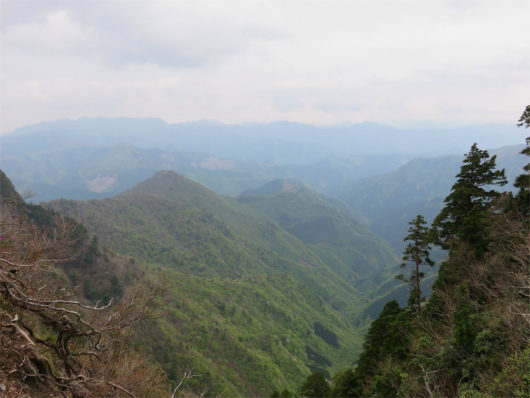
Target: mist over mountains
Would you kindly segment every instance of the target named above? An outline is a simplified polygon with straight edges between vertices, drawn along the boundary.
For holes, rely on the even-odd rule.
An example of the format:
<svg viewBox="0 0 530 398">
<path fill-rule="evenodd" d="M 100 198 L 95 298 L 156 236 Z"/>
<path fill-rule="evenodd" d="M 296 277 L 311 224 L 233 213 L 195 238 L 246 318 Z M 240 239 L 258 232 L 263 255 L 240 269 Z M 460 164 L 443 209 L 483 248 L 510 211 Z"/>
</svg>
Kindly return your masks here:
<svg viewBox="0 0 530 398">
<path fill-rule="evenodd" d="M 122 1 L 6 0 L 0 4 L 0 397 L 128 398 L 353 398 L 530 397 L 530 106 L 527 101 L 530 58 L 524 37 L 530 37 L 530 2 L 436 0 L 399 2 L 357 1 Z"/>
<path fill-rule="evenodd" d="M 36 151 L 83 146 L 106 146 L 121 143 L 127 143 L 139 148 L 154 148 L 182 152 L 206 153 L 215 156 L 240 160 L 275 163 L 279 165 L 294 164 L 305 165 L 314 163 L 332 155 L 341 157 L 396 154 L 420 156 L 464 153 L 475 142 L 480 142 L 482 147 L 490 148 L 523 143 L 525 136 L 515 125 L 496 124 L 448 129 L 399 129 L 376 123 L 351 124 L 332 127 L 319 127 L 289 122 L 280 122 L 265 124 L 228 125 L 212 121 L 201 121 L 189 123 L 169 124 L 158 118 L 82 118 L 76 121 L 66 119 L 53 122 L 46 122 L 20 128 L 2 138 L 3 144 L 12 155 Z M 23 135 L 26 141 L 25 145 L 19 140 Z"/>
<path fill-rule="evenodd" d="M 421 213 L 429 223 L 442 208 L 467 151 L 474 141 L 497 157 L 497 167 L 506 169 L 509 191 L 524 165 L 524 133 L 513 126 L 495 125 L 446 130 L 401 130 L 373 123 L 335 127 L 317 127 L 285 122 L 234 126 L 208 121 L 170 125 L 159 119 L 86 118 L 26 126 L 2 138 L 0 165 L 4 189 L 12 198 L 15 194 L 9 178 L 19 192 L 35 191 L 32 200 L 44 206 L 27 205 L 41 219 L 63 215 L 76 220 L 88 233 L 85 244 L 90 256 L 63 269 L 69 283 L 80 286 L 84 299 L 95 301 L 124 290 L 134 269 L 175 280 L 167 317 L 140 327 L 132 339 L 153 362 L 160 364 L 172 381 L 191 366 L 208 375 L 193 388 L 208 388 L 220 393 L 225 386 L 234 395 L 266 396 L 272 387 L 296 389 L 309 372 L 320 372 L 327 377 L 352 365 L 360 353 L 363 334 L 391 299 L 403 306 L 407 304 L 408 288 L 396 279 L 409 221 Z M 438 266 L 428 270 L 420 286 L 426 298 L 437 276 Z M 447 253 L 434 250 L 433 258 L 442 259 Z"/>
<path fill-rule="evenodd" d="M 496 155 L 499 168 L 505 168 L 511 184 L 525 162 L 520 154 L 525 132 L 514 125 L 491 125 L 446 129 L 399 129 L 376 123 L 322 127 L 286 122 L 263 124 L 228 125 L 215 121 L 169 124 L 157 118 L 82 118 L 76 121 L 66 119 L 23 127 L 2 137 L 0 165 L 20 192 L 32 191 L 35 202 L 64 198 L 82 200 L 111 197 L 132 187 L 161 170 L 173 170 L 222 195 L 234 197 L 251 191 L 274 180 L 289 181 L 345 202 L 341 210 L 359 220 L 386 239 L 400 252 L 403 247 L 403 233 L 410 219 L 422 211 L 429 221 L 443 206 L 443 199 L 454 182 L 463 155 L 474 142 Z"/>
<path fill-rule="evenodd" d="M 234 196 L 245 190 L 253 189 L 275 178 L 295 179 L 302 181 L 314 190 L 335 194 L 337 186 L 343 183 L 392 171 L 416 157 L 449 154 L 464 154 L 475 141 L 484 149 L 524 143 L 524 133 L 512 125 L 491 125 L 445 130 L 401 130 L 380 124 L 370 123 L 332 127 L 317 127 L 295 123 L 281 122 L 266 124 L 227 125 L 217 122 L 204 121 L 169 125 L 160 119 L 104 118 L 82 118 L 76 121 L 62 120 L 23 127 L 2 137 L 1 165 L 20 191 L 31 190 L 37 194 L 34 200 L 42 201 L 63 197 L 83 199 L 113 196 L 161 170 L 170 168 L 222 194 Z"/>
</svg>

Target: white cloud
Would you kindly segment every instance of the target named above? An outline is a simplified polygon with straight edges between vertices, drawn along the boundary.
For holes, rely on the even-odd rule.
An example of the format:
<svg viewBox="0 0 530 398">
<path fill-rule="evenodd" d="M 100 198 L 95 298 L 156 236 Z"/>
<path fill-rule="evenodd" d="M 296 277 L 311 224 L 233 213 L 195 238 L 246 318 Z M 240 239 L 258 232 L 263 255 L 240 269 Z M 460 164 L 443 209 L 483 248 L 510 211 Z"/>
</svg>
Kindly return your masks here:
<svg viewBox="0 0 530 398">
<path fill-rule="evenodd" d="M 530 5 L 527 1 L 322 1 L 193 1 L 188 2 L 86 1 L 8 1 L 1 2 L 0 22 L 2 133 L 28 123 L 67 117 L 94 116 L 152 116 L 175 122 L 202 119 L 217 119 L 229 123 L 283 120 L 322 124 L 370 121 L 379 122 L 416 119 L 467 123 L 512 122 L 528 102 L 530 27 L 527 21 Z"/>
<path fill-rule="evenodd" d="M 268 39 L 278 37 L 275 33 L 264 28 L 247 26 L 229 21 L 210 15 L 202 15 L 184 10 L 173 10 L 170 3 L 130 2 L 87 2 L 71 3 L 58 3 L 58 8 L 48 10 L 46 17 L 27 20 L 17 24 L 7 23 L 3 33 L 4 46 L 33 52 L 41 56 L 63 55 L 68 54 L 89 59 L 96 59 L 117 67 L 133 64 L 154 64 L 159 66 L 176 68 L 215 65 L 232 55 L 245 50 L 255 39 Z"/>
</svg>

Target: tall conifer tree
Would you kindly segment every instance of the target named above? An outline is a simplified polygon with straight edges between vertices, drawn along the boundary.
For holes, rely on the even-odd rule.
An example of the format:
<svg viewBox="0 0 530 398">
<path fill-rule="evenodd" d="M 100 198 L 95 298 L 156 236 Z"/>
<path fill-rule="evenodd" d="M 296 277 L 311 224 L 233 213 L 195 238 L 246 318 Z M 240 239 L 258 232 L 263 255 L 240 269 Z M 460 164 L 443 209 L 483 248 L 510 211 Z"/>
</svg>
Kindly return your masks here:
<svg viewBox="0 0 530 398">
<path fill-rule="evenodd" d="M 460 172 L 457 176 L 458 180 L 453 186 L 449 195 L 445 200 L 446 205 L 435 219 L 433 225 L 434 242 L 446 249 L 450 249 L 452 241 L 457 238 L 467 242 L 479 253 L 484 252 L 488 243 L 482 234 L 487 211 L 492 200 L 501 194 L 492 188 L 493 185 L 504 186 L 507 182 L 504 170 L 496 170 L 496 156 L 490 157 L 486 150 L 480 150 L 475 142 L 463 161 Z"/>
<path fill-rule="evenodd" d="M 413 268 L 408 278 L 401 274 L 395 277 L 405 282 L 409 285 L 411 290 L 408 302 L 409 307 L 415 307 L 418 315 L 421 310 L 420 304 L 422 300 L 420 286 L 420 279 L 426 275 L 418 269 L 423 265 L 427 265 L 432 266 L 436 263 L 429 258 L 430 251 L 429 240 L 429 230 L 425 225 L 427 224 L 422 215 L 418 215 L 413 221 L 409 222 L 410 227 L 408 231 L 409 235 L 404 240 L 409 242 L 404 252 L 403 261 L 406 261 L 400 266 L 403 268 L 407 266 L 407 262 L 413 262 Z"/>
<path fill-rule="evenodd" d="M 523 215 L 528 219 L 530 211 L 530 162 L 523 167 L 524 173 L 518 176 L 515 181 L 514 186 L 520 189 L 517 195 L 518 205 Z M 517 126 L 528 128 L 530 127 L 530 105 L 528 105 L 519 120 Z M 526 138 L 526 147 L 520 153 L 527 156 L 530 156 L 530 136 Z"/>
</svg>

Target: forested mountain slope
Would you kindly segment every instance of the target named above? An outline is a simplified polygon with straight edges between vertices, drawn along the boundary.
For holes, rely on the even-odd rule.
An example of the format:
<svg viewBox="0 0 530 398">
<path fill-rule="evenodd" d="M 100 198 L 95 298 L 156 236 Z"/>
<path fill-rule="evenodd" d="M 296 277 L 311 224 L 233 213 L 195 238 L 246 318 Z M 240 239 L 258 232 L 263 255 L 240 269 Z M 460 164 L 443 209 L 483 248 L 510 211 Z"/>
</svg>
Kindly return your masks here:
<svg viewBox="0 0 530 398">
<path fill-rule="evenodd" d="M 507 182 L 504 171 L 496 168 L 496 159 L 475 144 L 463 160 L 460 170 L 442 209 L 428 228 L 420 214 L 410 224 L 405 261 L 412 264 L 409 281 L 410 291 L 408 305 L 401 309 L 396 301 L 389 301 L 366 334 L 362 352 L 355 367 L 338 372 L 331 387 L 321 375 L 313 372 L 297 391 L 306 396 L 315 396 L 316 389 L 327 391 L 324 396 L 345 397 L 525 397 L 530 395 L 530 232 L 529 228 L 530 192 L 530 164 L 527 159 L 522 173 L 511 181 L 517 192 L 501 191 Z M 433 244 L 446 250 L 449 254 L 442 264 L 430 298 L 422 305 L 422 293 L 416 283 L 424 276 L 418 268 L 430 265 L 429 252 Z M 518 124 L 530 128 L 530 106 L 527 107 Z M 530 157 L 530 136 L 521 153 Z"/>
<path fill-rule="evenodd" d="M 371 229 L 391 243 L 398 251 L 402 251 L 404 247 L 402 242 L 404 235 L 396 235 L 396 231 L 405 231 L 407 227 L 407 222 L 419 213 L 424 214 L 429 223 L 443 206 L 443 200 L 456 180 L 455 176 L 458 172 L 463 156 L 455 156 L 428 158 L 417 158 L 393 171 L 378 176 L 361 179 L 343 185 L 333 193 L 345 202 L 353 209 L 361 213 L 364 217 L 362 218 Z M 497 164 L 500 169 L 505 169 L 508 180 L 512 183 L 521 172 L 524 162 L 524 158 L 518 154 L 524 148 L 523 144 L 490 150 L 491 154 L 497 156 Z"/>
<path fill-rule="evenodd" d="M 87 237 L 82 247 L 76 246 L 77 261 L 62 265 L 69 284 L 79 296 L 93 302 L 121 297 L 131 284 L 133 272 L 142 271 L 153 278 L 170 280 L 173 288 L 165 295 L 168 306 L 166 316 L 135 329 L 131 342 L 152 360 L 160 363 L 171 379 L 177 381 L 190 370 L 203 376 L 191 379 L 186 388 L 199 394 L 207 389 L 209 395 L 216 395 L 224 391 L 231 396 L 267 396 L 272 386 L 292 388 L 312 370 L 320 370 L 326 373 L 347 365 L 359 349 L 360 331 L 347 322 L 344 317 L 303 281 L 273 269 L 277 262 L 283 265 L 289 262 L 267 249 L 246 245 L 243 239 L 232 237 L 227 240 L 238 239 L 239 247 L 231 246 L 228 242 L 219 243 L 228 229 L 223 222 L 194 209 L 172 204 L 171 209 L 193 224 L 179 236 L 184 249 L 197 258 L 186 258 L 179 264 L 168 262 L 162 257 L 155 258 L 145 237 L 149 236 L 164 239 L 150 228 L 148 210 L 144 219 L 132 211 L 127 201 L 139 197 L 142 205 L 151 204 L 156 207 L 169 200 L 141 193 L 122 195 L 126 200 L 103 216 L 116 224 L 115 234 L 119 235 L 120 216 L 113 219 L 112 212 L 121 212 L 121 219 L 127 219 L 129 229 L 142 224 L 145 228 L 145 236 L 133 236 L 133 244 L 125 250 L 126 256 L 121 256 L 100 245 L 99 241 L 107 243 L 105 233 L 99 239 Z M 38 206 L 27 205 L 43 222 L 56 213 Z M 329 281 L 324 283 L 315 278 L 323 293 L 344 289 Z M 202 249 L 198 242 L 217 244 L 214 251 L 198 254 Z M 175 229 L 183 225 L 177 216 L 166 221 L 175 224 Z M 197 246 L 187 246 L 186 238 L 196 241 Z M 110 247 L 116 238 L 111 231 L 108 242 Z M 222 267 L 225 260 L 230 262 L 227 268 Z M 157 201 L 150 203 L 146 196 Z"/>
<path fill-rule="evenodd" d="M 96 237 L 89 236 L 83 226 L 51 210 L 25 203 L 4 173 L 0 170 L 0 352 L 0 378 L 1 382 L 0 397 L 29 396 L 53 396 L 57 395 L 83 397 L 104 396 L 108 397 L 139 396 L 166 397 L 170 387 L 166 377 L 156 364 L 151 363 L 128 343 L 133 324 L 145 317 L 156 317 L 160 294 L 166 289 L 154 279 L 149 279 L 127 260 L 101 246 Z"/>
<path fill-rule="evenodd" d="M 222 197 L 175 173 L 166 171 L 159 173 L 130 190 L 113 198 L 87 201 L 58 200 L 48 203 L 47 207 L 71 216 L 84 223 L 88 230 L 116 252 L 132 257 L 132 261 L 156 273 L 167 274 L 176 284 L 168 316 L 138 335 L 150 356 L 159 362 L 174 380 L 189 366 L 210 375 L 196 386 L 206 386 L 214 391 L 226 387 L 235 395 L 267 395 L 271 386 L 292 387 L 312 370 L 318 369 L 330 374 L 351 362 L 358 351 L 362 329 L 354 326 L 348 318 L 362 324 L 363 310 L 369 299 L 352 285 L 350 275 L 320 253 L 316 244 L 299 239 L 272 221 L 262 220 L 236 200 Z M 386 269 L 397 262 L 390 248 L 363 227 L 350 220 L 343 232 L 349 241 L 367 239 L 374 245 L 373 252 L 364 248 L 357 254 L 345 254 L 342 265 L 354 270 L 357 263 L 363 271 Z M 344 222 L 349 218 L 333 209 L 334 215 Z M 311 206 L 306 212 L 315 212 Z"/>
<path fill-rule="evenodd" d="M 332 206 L 333 201 L 315 193 L 303 187 L 296 187 L 287 181 L 277 180 L 258 189 L 239 196 L 237 200 L 254 214 L 266 220 L 272 221 L 286 231 L 310 245 L 315 252 L 329 264 L 335 264 L 334 269 L 340 270 L 342 276 L 356 285 L 360 277 L 374 276 L 384 272 L 383 263 L 392 266 L 398 262 L 387 243 L 372 233 L 359 222 L 337 209 L 345 206 L 338 201 L 334 201 L 336 206 Z M 277 185 L 276 195 L 272 184 Z"/>
</svg>

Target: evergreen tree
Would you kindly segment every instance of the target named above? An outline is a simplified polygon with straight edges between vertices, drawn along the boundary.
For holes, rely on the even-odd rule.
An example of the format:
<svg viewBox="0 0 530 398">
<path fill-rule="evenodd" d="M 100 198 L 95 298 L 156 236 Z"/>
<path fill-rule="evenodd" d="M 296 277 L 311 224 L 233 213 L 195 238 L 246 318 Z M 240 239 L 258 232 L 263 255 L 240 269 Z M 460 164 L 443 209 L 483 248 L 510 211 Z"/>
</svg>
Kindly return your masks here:
<svg viewBox="0 0 530 398">
<path fill-rule="evenodd" d="M 329 383 L 325 378 L 322 372 L 314 372 L 308 376 L 306 380 L 299 389 L 298 394 L 299 397 L 316 398 L 325 398 L 330 397 L 331 389 Z"/>
<path fill-rule="evenodd" d="M 450 249 L 452 241 L 457 238 L 469 243 L 478 254 L 486 250 L 487 242 L 483 235 L 485 218 L 487 218 L 487 211 L 492 200 L 501 194 L 490 187 L 494 185 L 504 186 L 507 182 L 504 170 L 495 170 L 496 164 L 496 155 L 490 158 L 487 151 L 479 149 L 475 142 L 463 162 L 460 172 L 457 176 L 458 180 L 453 186 L 449 195 L 445 200 L 446 206 L 435 219 L 433 223 L 433 234 L 434 242 L 446 249 Z"/>
<path fill-rule="evenodd" d="M 284 391 L 275 390 L 270 394 L 270 398 L 292 398 L 293 396 L 291 392 L 287 389 L 282 390 Z"/>
<path fill-rule="evenodd" d="M 360 354 L 356 371 L 362 378 L 373 375 L 374 370 L 379 362 L 389 356 L 399 361 L 406 360 L 408 353 L 408 337 L 404 331 L 409 327 L 411 314 L 400 308 L 399 304 L 396 300 L 392 300 L 385 305 L 378 318 L 373 321 L 365 337 L 363 345 L 363 352 Z"/>
<path fill-rule="evenodd" d="M 530 212 L 530 163 L 529 163 L 523 167 L 524 173 L 518 176 L 515 181 L 514 186 L 520 189 L 516 197 L 522 214 L 528 219 L 528 215 Z M 530 128 L 530 105 L 528 105 L 519 120 L 518 127 Z M 526 147 L 520 153 L 527 156 L 530 156 L 530 136 L 526 138 Z"/>
<path fill-rule="evenodd" d="M 413 268 L 408 278 L 401 274 L 396 276 L 396 278 L 405 282 L 409 285 L 411 290 L 408 303 L 411 308 L 415 307 L 417 315 L 421 310 L 420 303 L 425 299 L 421 297 L 420 283 L 420 279 L 426 275 L 418 269 L 422 265 L 427 265 L 432 266 L 436 263 L 429 258 L 429 252 L 431 249 L 429 245 L 429 228 L 425 227 L 427 223 L 424 219 L 422 215 L 418 215 L 413 221 L 409 222 L 410 227 L 408 231 L 409 235 L 404 238 L 404 241 L 410 241 L 404 252 L 403 261 L 405 262 L 401 264 L 401 268 L 407 267 L 407 262 L 413 262 Z"/>
<path fill-rule="evenodd" d="M 414 322 L 414 314 L 400 308 L 396 301 L 389 302 L 367 332 L 357 367 L 338 373 L 333 379 L 332 397 L 421 397 L 425 396 L 478 397 L 530 397 L 530 361 L 528 317 L 530 304 L 524 287 L 528 287 L 530 235 L 528 231 L 528 212 L 521 211 L 523 194 L 530 188 L 529 179 L 518 178 L 520 191 L 513 200 L 511 195 L 485 190 L 488 185 L 505 185 L 504 173 L 495 171 L 495 161 L 474 145 L 464 164 L 451 194 L 446 200 L 447 206 L 434 223 L 439 240 L 451 249 L 448 258 L 441 265 L 438 279 L 433 286 L 433 294 L 424 308 L 420 322 Z M 414 261 L 414 230 L 418 228 L 424 235 L 423 224 L 419 215 L 411 224 L 407 238 L 410 242 L 403 260 Z M 494 256 L 476 256 L 477 244 L 486 244 Z M 520 125 L 530 126 L 530 105 L 520 119 Z M 522 153 L 530 155 L 528 145 Z"/>
<path fill-rule="evenodd" d="M 525 126 L 525 128 L 526 128 L 530 127 L 530 105 L 527 105 L 524 112 L 523 113 L 518 121 L 518 122 L 517 126 L 520 127 Z"/>
<path fill-rule="evenodd" d="M 397 363 L 405 363 L 409 355 L 410 331 L 412 313 L 401 308 L 396 300 L 392 300 L 385 305 L 378 318 L 373 321 L 365 337 L 363 345 L 363 351 L 360 355 L 357 366 L 354 371 L 355 377 L 350 380 L 349 389 L 356 397 L 365 396 L 377 396 L 388 397 L 397 395 L 397 391 L 389 387 L 384 375 L 384 364 L 392 362 Z M 371 392 L 365 395 L 365 386 L 370 386 Z M 400 381 L 394 380 L 398 385 Z"/>
<path fill-rule="evenodd" d="M 359 380 L 354 370 L 350 368 L 344 371 L 340 371 L 334 375 L 333 380 L 331 393 L 331 397 L 337 398 L 348 397 L 356 397 L 362 395 L 362 384 Z"/>
</svg>

